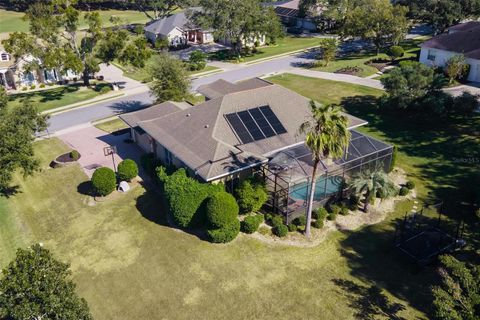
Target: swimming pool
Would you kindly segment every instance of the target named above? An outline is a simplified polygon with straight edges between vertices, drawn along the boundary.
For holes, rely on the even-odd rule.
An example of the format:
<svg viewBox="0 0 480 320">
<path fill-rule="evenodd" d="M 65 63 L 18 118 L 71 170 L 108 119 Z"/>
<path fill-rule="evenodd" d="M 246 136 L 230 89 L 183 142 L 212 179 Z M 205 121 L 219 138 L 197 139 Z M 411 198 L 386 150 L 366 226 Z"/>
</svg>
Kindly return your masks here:
<svg viewBox="0 0 480 320">
<path fill-rule="evenodd" d="M 322 179 L 317 182 L 315 187 L 314 200 L 317 201 L 324 199 L 325 191 L 327 196 L 334 193 L 338 192 L 340 190 L 342 183 L 342 177 L 333 176 L 335 177 L 330 177 L 326 179 L 326 189 L 325 186 L 325 179 Z M 290 191 L 290 198 L 297 200 L 307 200 L 308 182 L 303 182 L 305 183 L 298 184 L 292 187 Z"/>
</svg>

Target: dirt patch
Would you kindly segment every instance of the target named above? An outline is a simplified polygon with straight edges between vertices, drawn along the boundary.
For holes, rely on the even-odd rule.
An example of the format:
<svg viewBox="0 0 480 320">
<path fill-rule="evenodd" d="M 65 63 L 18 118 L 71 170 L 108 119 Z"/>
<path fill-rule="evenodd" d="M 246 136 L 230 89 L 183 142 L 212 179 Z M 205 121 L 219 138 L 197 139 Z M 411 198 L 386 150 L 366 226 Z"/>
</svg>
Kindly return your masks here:
<svg viewBox="0 0 480 320">
<path fill-rule="evenodd" d="M 251 235 L 245 235 L 270 244 L 291 246 L 300 247 L 314 247 L 325 241 L 330 233 L 334 231 L 350 231 L 355 230 L 363 226 L 376 224 L 381 222 L 387 217 L 389 213 L 394 211 L 396 202 L 408 199 L 412 200 L 416 198 L 416 193 L 414 189 L 405 197 L 399 196 L 393 197 L 382 201 L 377 198 L 375 204 L 371 205 L 368 213 L 358 210 L 351 212 L 347 216 L 338 215 L 336 221 L 325 221 L 325 226 L 321 229 L 311 228 L 311 238 L 307 239 L 304 235 L 298 232 L 289 233 L 287 237 L 283 238 L 272 236 L 264 235 L 257 232 Z M 402 169 L 396 168 L 389 176 L 396 185 L 403 185 L 408 181 L 405 173 Z M 265 224 L 261 225 L 265 227 L 270 227 Z"/>
</svg>

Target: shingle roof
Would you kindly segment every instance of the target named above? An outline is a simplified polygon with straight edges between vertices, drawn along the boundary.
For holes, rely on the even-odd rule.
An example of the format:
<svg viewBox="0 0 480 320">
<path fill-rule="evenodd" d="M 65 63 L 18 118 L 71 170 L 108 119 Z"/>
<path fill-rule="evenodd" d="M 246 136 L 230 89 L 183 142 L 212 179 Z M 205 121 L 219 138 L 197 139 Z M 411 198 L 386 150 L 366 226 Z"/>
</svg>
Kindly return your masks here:
<svg viewBox="0 0 480 320">
<path fill-rule="evenodd" d="M 270 82 L 257 78 L 253 78 L 248 80 L 242 81 L 235 84 L 221 79 L 209 84 L 198 86 L 197 91 L 209 99 L 214 99 L 225 95 L 231 93 L 253 89 L 267 86 L 272 85 Z"/>
<path fill-rule="evenodd" d="M 197 173 L 204 180 L 209 181 L 243 167 L 254 165 L 267 160 L 266 156 L 271 153 L 303 141 L 303 137 L 298 135 L 298 128 L 309 114 L 309 99 L 278 85 L 270 85 L 227 94 L 190 108 L 174 112 L 149 120 L 136 122 L 141 128 Z M 266 105 L 270 107 L 288 132 L 286 133 L 246 144 L 242 144 L 225 118 L 225 114 L 236 112 Z M 367 123 L 362 120 L 349 115 L 349 127 L 354 127 Z M 137 112 L 136 119 L 144 119 L 148 116 L 138 114 L 143 112 L 148 113 L 148 109 Z M 257 81 L 243 83 L 245 87 Z M 121 119 L 127 120 L 124 114 Z"/>
<path fill-rule="evenodd" d="M 431 48 L 454 52 L 464 54 L 466 57 L 474 59 L 480 59 L 480 22 L 471 22 L 451 27 L 449 33 L 445 33 L 435 37 L 423 43 L 421 47 Z"/>
<path fill-rule="evenodd" d="M 154 21 L 150 23 L 146 26 L 144 28 L 145 31 L 151 32 L 155 34 L 167 35 L 176 28 L 183 29 L 189 24 L 189 20 L 185 12 L 179 12 L 181 13 L 174 14 L 165 18 L 159 19 Z"/>
<path fill-rule="evenodd" d="M 119 116 L 122 120 L 128 124 L 129 126 L 134 127 L 138 126 L 139 122 L 153 119 L 162 117 L 168 114 L 181 110 L 178 106 L 171 102 L 165 102 L 160 104 L 156 105 L 137 111 L 123 114 Z"/>
</svg>

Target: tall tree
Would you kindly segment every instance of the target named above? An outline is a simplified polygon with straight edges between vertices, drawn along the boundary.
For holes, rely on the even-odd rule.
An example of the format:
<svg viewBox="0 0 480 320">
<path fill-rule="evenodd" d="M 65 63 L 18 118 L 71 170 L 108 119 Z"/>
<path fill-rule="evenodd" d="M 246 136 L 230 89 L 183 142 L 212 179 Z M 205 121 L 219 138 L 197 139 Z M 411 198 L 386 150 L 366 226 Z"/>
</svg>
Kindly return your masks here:
<svg viewBox="0 0 480 320">
<path fill-rule="evenodd" d="M 196 23 L 205 28 L 215 29 L 214 33 L 217 38 L 229 40 L 232 44 L 234 53 L 239 54 L 243 43 L 251 42 L 263 36 L 269 37 L 271 31 L 275 32 L 279 29 L 280 22 L 277 16 L 268 12 L 269 8 L 261 6 L 259 0 L 200 0 L 200 5 L 203 9 L 192 13 L 192 18 Z M 274 28 L 271 24 L 277 24 Z"/>
<path fill-rule="evenodd" d="M 8 98 L 4 88 L 0 86 L 0 189 L 0 193 L 8 193 L 13 174 L 16 170 L 21 169 L 25 175 L 31 175 L 38 167 L 38 162 L 34 157 L 33 145 L 34 137 L 35 132 L 45 130 L 47 117 L 44 115 L 39 115 L 36 108 L 27 100 L 20 106 L 13 108 L 7 108 Z"/>
<path fill-rule="evenodd" d="M 3 276 L 0 280 L 0 318 L 5 319 L 33 319 L 37 320 L 46 319 L 83 320 L 92 320 L 86 301 L 78 297 L 75 291 L 75 285 L 69 278 L 71 273 L 67 264 L 55 260 L 49 251 L 37 244 L 28 249 L 18 249 L 16 257 L 6 268 L 2 270 Z"/>
<path fill-rule="evenodd" d="M 432 292 L 434 297 L 433 306 L 435 318 L 441 320 L 473 320 L 480 319 L 480 267 L 478 263 L 479 256 L 476 257 L 477 261 L 465 262 L 460 261 L 449 255 L 444 255 L 439 257 L 439 265 L 438 272 L 441 280 L 439 285 L 432 288 Z"/>
<path fill-rule="evenodd" d="M 340 107 L 331 105 L 319 105 L 313 101 L 310 102 L 311 116 L 299 127 L 299 132 L 305 136 L 305 144 L 312 151 L 313 169 L 310 186 L 310 193 L 308 201 L 307 214 L 307 221 L 305 231 L 305 236 L 310 237 L 310 232 L 313 204 L 315 191 L 318 166 L 322 158 L 327 159 L 334 159 L 341 158 L 344 154 L 348 146 L 350 140 L 351 134 L 348 128 L 348 119 L 341 111 Z"/>
<path fill-rule="evenodd" d="M 150 85 L 151 93 L 156 97 L 156 101 L 159 103 L 171 100 L 176 101 L 182 101 L 189 95 L 190 83 L 191 81 L 184 63 L 178 59 L 166 53 L 160 53 L 149 66 L 150 73 L 153 79 Z"/>
<path fill-rule="evenodd" d="M 397 45 L 404 37 L 408 30 L 409 22 L 406 16 L 409 8 L 402 6 L 394 5 L 388 0 L 363 0 L 353 9 L 347 12 L 341 32 L 343 36 L 360 37 L 365 40 L 370 41 L 375 45 L 378 54 L 380 49 L 390 44 Z"/>
<path fill-rule="evenodd" d="M 30 62 L 31 68 L 55 69 L 63 73 L 70 70 L 76 73 L 81 73 L 85 85 L 89 85 L 89 79 L 94 73 L 99 71 L 99 63 L 108 63 L 117 58 L 121 58 L 125 61 L 130 61 L 128 53 L 124 50 L 128 40 L 128 32 L 120 28 L 120 20 L 115 17 L 110 18 L 115 26 L 106 30 L 102 29 L 102 22 L 98 12 L 88 12 L 83 15 L 88 28 L 84 30 L 79 29 L 81 12 L 74 8 L 78 0 L 57 0 L 46 3 L 36 3 L 30 6 L 26 13 L 25 18 L 29 21 L 30 33 L 20 32 L 14 32 L 3 43 L 7 51 L 13 54 L 16 59 L 22 59 L 27 56 L 34 56 L 34 60 Z M 132 44 L 140 51 L 145 50 L 146 42 L 137 41 Z M 138 63 L 139 56 L 133 56 L 134 62 Z"/>
<path fill-rule="evenodd" d="M 189 1 L 185 0 L 129 0 L 137 9 L 139 11 L 144 13 L 149 19 L 154 20 L 166 17 L 172 14 L 176 10 L 188 6 Z"/>
<path fill-rule="evenodd" d="M 325 63 L 325 66 L 328 66 L 331 61 L 335 60 L 335 58 L 337 54 L 338 48 L 338 40 L 335 38 L 325 38 L 320 40 L 320 46 L 319 46 L 322 50 L 322 58 Z"/>
<path fill-rule="evenodd" d="M 358 175 L 354 177 L 352 182 L 351 187 L 357 195 L 364 195 L 364 211 L 367 212 L 371 201 L 375 198 L 378 191 L 385 199 L 396 194 L 396 188 L 393 182 L 392 183 L 387 174 L 383 172 L 380 168 L 376 168 L 374 171 L 369 170 L 361 171 Z"/>
</svg>

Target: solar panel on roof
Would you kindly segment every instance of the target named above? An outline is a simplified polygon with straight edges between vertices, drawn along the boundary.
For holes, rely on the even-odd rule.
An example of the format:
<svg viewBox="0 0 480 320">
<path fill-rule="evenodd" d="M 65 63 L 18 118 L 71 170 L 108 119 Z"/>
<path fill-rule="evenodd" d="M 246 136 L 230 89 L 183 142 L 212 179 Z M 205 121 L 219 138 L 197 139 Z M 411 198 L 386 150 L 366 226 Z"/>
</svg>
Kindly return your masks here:
<svg viewBox="0 0 480 320">
<path fill-rule="evenodd" d="M 277 135 L 282 134 L 287 132 L 287 131 L 274 113 L 269 106 L 263 106 L 259 108 L 276 133 Z"/>
<path fill-rule="evenodd" d="M 282 134 L 287 132 L 287 131 L 269 106 L 261 106 L 263 107 L 250 109 L 234 113 L 224 115 L 240 141 L 244 144 L 251 142 L 260 140 Z"/>
<path fill-rule="evenodd" d="M 236 112 L 231 114 L 224 115 L 232 127 L 238 137 L 243 144 L 245 144 L 254 141 L 241 121 Z"/>
</svg>

